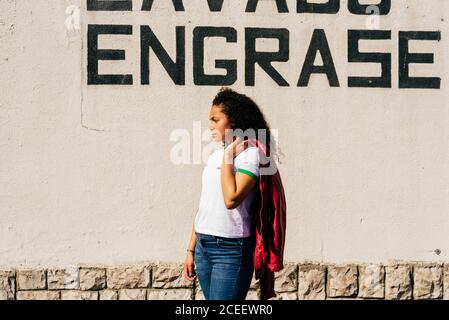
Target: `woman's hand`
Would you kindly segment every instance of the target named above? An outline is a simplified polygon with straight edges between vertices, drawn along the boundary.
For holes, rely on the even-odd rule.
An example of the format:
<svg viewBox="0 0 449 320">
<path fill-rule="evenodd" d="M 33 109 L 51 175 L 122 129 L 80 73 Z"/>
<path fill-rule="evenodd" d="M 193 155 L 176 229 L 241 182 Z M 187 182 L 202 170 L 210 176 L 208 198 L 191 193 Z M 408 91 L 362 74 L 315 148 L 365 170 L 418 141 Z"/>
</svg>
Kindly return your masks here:
<svg viewBox="0 0 449 320">
<path fill-rule="evenodd" d="M 247 148 L 249 143 L 249 140 L 243 140 L 242 141 L 240 137 L 237 137 L 232 143 L 228 145 L 224 151 L 224 153 L 225 159 L 230 160 L 234 159 L 236 156 Z"/>
<path fill-rule="evenodd" d="M 183 278 L 187 279 L 185 280 L 194 281 L 196 278 L 196 274 L 195 269 L 194 258 L 192 254 L 188 253 L 186 257 L 184 262 L 183 273 Z"/>
</svg>

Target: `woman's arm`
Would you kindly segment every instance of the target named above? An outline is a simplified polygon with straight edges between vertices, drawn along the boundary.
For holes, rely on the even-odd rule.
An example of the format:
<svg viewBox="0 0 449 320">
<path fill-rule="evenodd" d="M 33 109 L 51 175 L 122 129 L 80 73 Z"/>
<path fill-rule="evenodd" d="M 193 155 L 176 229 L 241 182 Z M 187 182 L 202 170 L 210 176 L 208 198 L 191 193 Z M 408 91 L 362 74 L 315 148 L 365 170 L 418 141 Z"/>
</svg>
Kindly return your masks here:
<svg viewBox="0 0 449 320">
<path fill-rule="evenodd" d="M 196 242 L 196 235 L 194 227 L 194 224 L 192 227 L 192 231 L 190 241 L 188 246 L 188 250 L 192 250 L 193 251 L 195 250 Z M 189 254 L 191 254 L 191 252 L 186 252 Z"/>
<path fill-rule="evenodd" d="M 256 184 L 256 180 L 248 175 L 237 172 L 234 177 L 233 170 L 233 160 L 235 156 L 233 147 L 225 150 L 223 160 L 221 171 L 221 179 L 223 195 L 225 204 L 228 209 L 233 209 L 240 205 L 240 204 L 255 185 Z M 240 143 L 240 146 L 244 144 L 245 140 Z"/>
<path fill-rule="evenodd" d="M 196 278 L 196 276 L 194 258 L 193 252 L 187 251 L 187 254 L 184 262 L 183 269 L 183 277 L 188 280 L 193 282 Z M 195 250 L 196 242 L 196 236 L 193 224 L 192 231 L 192 232 L 189 244 L 187 249 L 190 250 Z"/>
</svg>

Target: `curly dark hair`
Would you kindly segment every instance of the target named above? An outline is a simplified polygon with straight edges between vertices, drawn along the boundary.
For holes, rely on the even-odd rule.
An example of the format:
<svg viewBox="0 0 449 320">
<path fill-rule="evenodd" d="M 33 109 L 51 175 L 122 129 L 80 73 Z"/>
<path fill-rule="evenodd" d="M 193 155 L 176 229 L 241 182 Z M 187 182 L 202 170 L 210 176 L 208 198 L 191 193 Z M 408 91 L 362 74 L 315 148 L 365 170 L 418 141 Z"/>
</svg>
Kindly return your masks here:
<svg viewBox="0 0 449 320">
<path fill-rule="evenodd" d="M 248 129 L 253 129 L 256 135 L 256 139 L 260 140 L 269 148 L 269 152 L 268 156 L 272 157 L 276 155 L 279 161 L 278 149 L 275 141 L 270 132 L 270 128 L 263 113 L 255 102 L 247 96 L 239 93 L 227 87 L 222 87 L 212 101 L 212 105 L 221 107 L 222 112 L 228 117 L 230 124 L 232 130 L 240 129 L 244 132 Z M 260 139 L 258 129 L 265 129 L 264 132 L 267 135 L 262 139 Z"/>
</svg>

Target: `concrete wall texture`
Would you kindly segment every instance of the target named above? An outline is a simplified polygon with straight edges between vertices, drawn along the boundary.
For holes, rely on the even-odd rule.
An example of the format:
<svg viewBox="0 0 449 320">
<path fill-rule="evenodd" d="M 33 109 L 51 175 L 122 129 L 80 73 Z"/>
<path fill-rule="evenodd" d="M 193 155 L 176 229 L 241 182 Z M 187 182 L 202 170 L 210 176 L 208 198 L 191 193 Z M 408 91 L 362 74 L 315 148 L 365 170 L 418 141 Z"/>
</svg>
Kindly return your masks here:
<svg viewBox="0 0 449 320">
<path fill-rule="evenodd" d="M 220 86 L 194 84 L 193 31 L 198 26 L 233 27 L 236 31 L 236 42 L 226 42 L 224 38 L 205 38 L 204 69 L 207 74 L 226 74 L 224 70 L 215 68 L 215 59 L 237 60 L 237 79 L 230 87 L 252 97 L 262 108 L 272 128 L 277 130 L 279 145 L 284 155 L 279 166 L 286 192 L 287 206 L 286 261 L 315 261 L 321 263 L 382 263 L 392 260 L 447 261 L 449 257 L 449 87 L 449 33 L 449 2 L 444 0 L 428 0 L 425 7 L 420 0 L 392 1 L 390 13 L 379 17 L 380 30 L 392 31 L 389 39 L 360 41 L 360 52 L 391 53 L 391 85 L 383 88 L 349 87 L 347 78 L 351 76 L 380 76 L 380 63 L 348 63 L 348 29 L 367 29 L 370 17 L 350 13 L 347 0 L 342 0 L 337 14 L 297 13 L 296 1 L 287 0 L 288 12 L 279 13 L 275 1 L 259 1 L 256 12 L 245 12 L 247 1 L 225 0 L 221 12 L 210 12 L 206 1 L 184 1 L 184 11 L 175 11 L 171 1 L 155 1 L 150 11 L 141 11 L 142 1 L 132 1 L 132 11 L 88 11 L 85 0 L 1 0 L 0 5 L 0 84 L 0 265 L 5 268 L 89 264 L 116 264 L 149 261 L 179 262 L 183 260 L 199 201 L 203 163 L 195 160 L 179 165 L 170 160 L 170 151 L 176 143 L 169 138 L 175 130 L 184 129 L 192 136 L 207 129 L 210 104 Z M 272 64 L 289 85 L 280 85 L 259 66 L 255 66 L 255 85 L 246 83 L 245 28 L 286 28 L 289 33 L 289 58 Z M 98 49 L 124 49 L 126 57 L 121 60 L 99 62 L 98 74 L 131 74 L 134 84 L 88 85 L 88 27 L 95 24 L 132 25 L 132 34 L 98 36 Z M 185 82 L 176 85 L 156 56 L 150 52 L 150 84 L 141 84 L 141 25 L 151 28 L 171 58 L 176 59 L 176 26 L 185 26 Z M 410 63 L 410 76 L 441 78 L 440 88 L 400 88 L 400 33 L 404 31 L 440 32 L 441 41 L 409 41 L 409 52 L 433 54 L 433 63 Z M 326 74 L 313 74 L 306 86 L 297 86 L 314 29 L 324 29 L 340 86 L 330 86 Z M 279 51 L 277 39 L 257 39 L 255 48 L 260 51 Z M 318 53 L 315 64 L 324 62 Z"/>
</svg>

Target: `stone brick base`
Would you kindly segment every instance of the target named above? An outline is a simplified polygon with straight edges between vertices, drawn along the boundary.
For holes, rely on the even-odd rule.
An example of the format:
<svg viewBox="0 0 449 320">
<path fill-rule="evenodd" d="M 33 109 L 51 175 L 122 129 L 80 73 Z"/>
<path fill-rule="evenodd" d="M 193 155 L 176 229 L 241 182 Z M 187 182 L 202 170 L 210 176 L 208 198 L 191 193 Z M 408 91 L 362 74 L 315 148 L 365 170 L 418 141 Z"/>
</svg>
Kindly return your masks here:
<svg viewBox="0 0 449 320">
<path fill-rule="evenodd" d="M 144 263 L 140 264 L 109 266 L 101 265 L 91 266 L 81 265 L 68 267 L 0 269 L 0 300 L 32 300 L 36 299 L 55 300 L 152 300 L 164 299 L 177 300 L 204 300 L 198 281 L 190 282 L 182 278 L 182 263 Z M 350 264 L 338 265 L 309 262 L 298 263 L 286 262 L 282 271 L 276 273 L 275 288 L 277 295 L 276 299 L 313 300 L 336 299 L 440 299 L 449 300 L 449 263 L 407 262 L 402 261 L 385 264 Z M 247 296 L 247 300 L 259 300 L 259 284 L 254 278 Z"/>
</svg>

